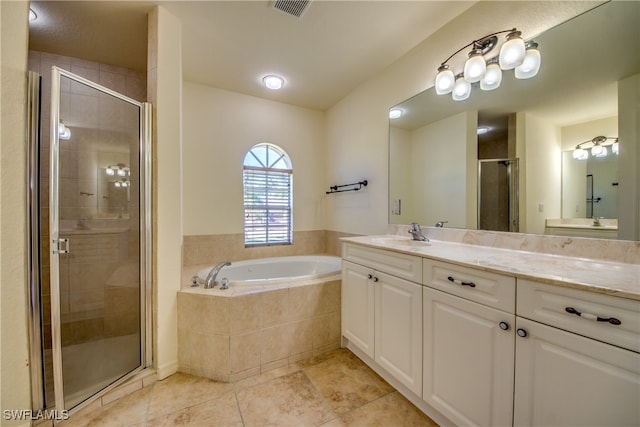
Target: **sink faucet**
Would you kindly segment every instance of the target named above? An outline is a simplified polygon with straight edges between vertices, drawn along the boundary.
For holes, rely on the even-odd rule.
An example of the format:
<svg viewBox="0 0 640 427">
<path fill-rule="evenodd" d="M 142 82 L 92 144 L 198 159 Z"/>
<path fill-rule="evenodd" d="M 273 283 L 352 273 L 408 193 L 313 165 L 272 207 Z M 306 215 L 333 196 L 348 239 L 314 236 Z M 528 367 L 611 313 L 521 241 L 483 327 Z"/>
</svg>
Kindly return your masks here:
<svg viewBox="0 0 640 427">
<path fill-rule="evenodd" d="M 210 289 L 214 287 L 217 283 L 216 278 L 222 268 L 226 266 L 230 266 L 232 262 L 222 262 L 213 267 L 210 271 L 206 279 L 205 278 L 204 287 L 206 289 Z"/>
<path fill-rule="evenodd" d="M 593 226 L 602 226 L 601 220 L 605 218 L 603 217 L 593 217 Z"/>
<path fill-rule="evenodd" d="M 410 228 L 408 231 L 412 236 L 412 240 L 419 241 L 429 241 L 429 239 L 423 234 L 419 224 L 417 223 L 412 223 L 410 224 Z"/>
<path fill-rule="evenodd" d="M 449 222 L 447 221 L 438 221 L 435 223 L 435 227 L 440 228 L 444 228 L 444 224 Z"/>
</svg>

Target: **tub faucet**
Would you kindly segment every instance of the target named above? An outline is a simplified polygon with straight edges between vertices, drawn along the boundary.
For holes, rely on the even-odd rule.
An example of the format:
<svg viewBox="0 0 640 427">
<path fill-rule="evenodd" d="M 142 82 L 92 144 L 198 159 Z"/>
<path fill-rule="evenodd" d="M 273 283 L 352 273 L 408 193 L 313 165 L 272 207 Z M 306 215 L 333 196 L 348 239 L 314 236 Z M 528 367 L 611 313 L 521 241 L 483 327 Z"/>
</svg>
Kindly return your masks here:
<svg viewBox="0 0 640 427">
<path fill-rule="evenodd" d="M 217 284 L 216 279 L 217 276 L 222 268 L 226 266 L 230 266 L 232 262 L 222 262 L 213 267 L 210 271 L 206 279 L 205 278 L 204 287 L 205 289 L 209 289 L 213 288 Z"/>
<path fill-rule="evenodd" d="M 412 240 L 419 241 L 429 241 L 429 239 L 423 234 L 419 224 L 417 223 L 412 223 L 410 224 L 410 228 L 408 231 L 412 236 Z"/>
</svg>

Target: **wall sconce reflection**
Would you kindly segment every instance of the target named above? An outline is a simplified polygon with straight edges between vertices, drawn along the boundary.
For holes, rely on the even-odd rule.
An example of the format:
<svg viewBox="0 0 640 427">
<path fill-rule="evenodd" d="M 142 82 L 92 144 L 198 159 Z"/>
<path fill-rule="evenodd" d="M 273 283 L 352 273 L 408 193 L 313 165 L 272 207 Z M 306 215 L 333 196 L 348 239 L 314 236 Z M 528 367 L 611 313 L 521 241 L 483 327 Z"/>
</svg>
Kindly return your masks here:
<svg viewBox="0 0 640 427">
<path fill-rule="evenodd" d="M 71 130 L 65 125 L 63 121 L 60 121 L 58 127 L 58 135 L 59 139 L 64 140 L 69 140 L 71 137 Z"/>
<path fill-rule="evenodd" d="M 111 165 L 106 167 L 105 171 L 106 175 L 111 176 L 118 176 L 122 177 L 126 176 L 130 176 L 130 168 L 124 164 L 123 163 L 119 163 L 116 165 Z"/>
</svg>

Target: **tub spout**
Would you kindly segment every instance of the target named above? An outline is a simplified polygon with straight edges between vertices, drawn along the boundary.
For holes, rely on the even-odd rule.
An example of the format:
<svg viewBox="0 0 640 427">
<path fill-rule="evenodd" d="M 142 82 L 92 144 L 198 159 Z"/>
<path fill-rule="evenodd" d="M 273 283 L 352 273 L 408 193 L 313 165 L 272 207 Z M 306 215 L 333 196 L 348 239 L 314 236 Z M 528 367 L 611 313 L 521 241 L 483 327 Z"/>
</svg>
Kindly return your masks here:
<svg viewBox="0 0 640 427">
<path fill-rule="evenodd" d="M 206 279 L 205 278 L 204 288 L 206 289 L 210 289 L 214 287 L 217 283 L 216 278 L 222 268 L 226 266 L 230 266 L 232 262 L 222 262 L 213 267 L 210 271 Z"/>
</svg>

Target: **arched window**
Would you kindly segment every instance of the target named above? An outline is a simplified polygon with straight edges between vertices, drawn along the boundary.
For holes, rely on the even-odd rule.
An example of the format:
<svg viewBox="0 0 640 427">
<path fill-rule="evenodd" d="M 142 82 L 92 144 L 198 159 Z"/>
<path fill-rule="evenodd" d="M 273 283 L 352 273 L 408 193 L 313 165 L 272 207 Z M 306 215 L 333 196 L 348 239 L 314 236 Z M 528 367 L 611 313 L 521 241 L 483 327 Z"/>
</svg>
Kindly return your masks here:
<svg viewBox="0 0 640 427">
<path fill-rule="evenodd" d="M 292 168 L 291 162 L 286 152 L 276 145 L 265 143 L 261 143 L 251 148 L 244 157 L 243 166 L 244 212 L 244 224 L 245 246 L 280 245 L 292 243 Z"/>
</svg>

